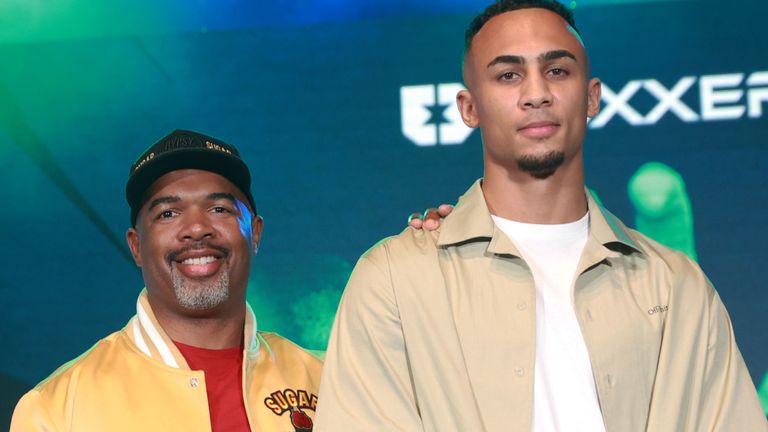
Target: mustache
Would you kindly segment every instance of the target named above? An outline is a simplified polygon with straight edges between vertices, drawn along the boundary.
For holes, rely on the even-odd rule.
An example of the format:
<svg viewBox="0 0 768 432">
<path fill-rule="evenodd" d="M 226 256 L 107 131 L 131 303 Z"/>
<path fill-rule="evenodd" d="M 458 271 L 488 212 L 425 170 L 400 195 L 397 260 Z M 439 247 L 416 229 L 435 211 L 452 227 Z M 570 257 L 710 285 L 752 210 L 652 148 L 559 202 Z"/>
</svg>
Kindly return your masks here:
<svg viewBox="0 0 768 432">
<path fill-rule="evenodd" d="M 215 250 L 221 253 L 225 257 L 223 258 L 228 258 L 230 252 L 228 248 L 203 241 L 199 241 L 179 249 L 174 250 L 170 252 L 166 255 L 166 259 L 169 266 L 176 260 L 176 258 L 180 255 L 194 250 L 211 249 Z"/>
</svg>

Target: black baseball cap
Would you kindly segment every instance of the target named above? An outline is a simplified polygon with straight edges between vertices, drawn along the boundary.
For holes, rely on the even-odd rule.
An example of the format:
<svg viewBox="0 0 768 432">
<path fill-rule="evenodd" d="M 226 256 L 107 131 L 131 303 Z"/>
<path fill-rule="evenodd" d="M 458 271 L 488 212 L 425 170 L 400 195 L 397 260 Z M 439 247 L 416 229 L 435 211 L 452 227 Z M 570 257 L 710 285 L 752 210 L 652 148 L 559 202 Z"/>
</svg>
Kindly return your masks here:
<svg viewBox="0 0 768 432">
<path fill-rule="evenodd" d="M 200 133 L 186 130 L 177 129 L 151 146 L 131 165 L 125 193 L 131 212 L 131 225 L 135 226 L 137 216 L 146 199 L 145 193 L 157 179 L 170 172 L 183 169 L 197 169 L 213 172 L 226 178 L 242 191 L 254 213 L 257 213 L 250 189 L 251 177 L 248 167 L 242 160 L 237 149 L 233 146 L 222 141 Z"/>
</svg>

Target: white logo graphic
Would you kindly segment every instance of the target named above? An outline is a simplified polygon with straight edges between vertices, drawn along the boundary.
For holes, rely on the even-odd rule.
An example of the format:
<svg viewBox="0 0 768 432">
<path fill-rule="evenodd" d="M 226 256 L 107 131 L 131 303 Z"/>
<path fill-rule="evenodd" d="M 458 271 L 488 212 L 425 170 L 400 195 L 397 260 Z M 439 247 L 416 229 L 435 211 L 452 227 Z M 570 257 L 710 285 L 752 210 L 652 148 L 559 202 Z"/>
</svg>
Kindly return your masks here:
<svg viewBox="0 0 768 432">
<path fill-rule="evenodd" d="M 682 77 L 670 89 L 655 79 L 631 80 L 616 93 L 603 82 L 602 87 L 602 108 L 597 116 L 589 122 L 590 129 L 600 129 L 617 116 L 633 126 L 649 126 L 655 124 L 668 113 L 687 123 L 742 119 L 745 113 L 748 118 L 755 119 L 763 117 L 763 104 L 768 102 L 768 71 L 758 71 L 748 75 L 741 73 Z M 443 83 L 436 85 L 405 86 L 400 88 L 402 133 L 418 146 L 462 144 L 472 132 L 462 121 L 455 103 L 455 93 L 465 88 L 459 83 Z M 643 115 L 631 105 L 631 100 L 641 89 L 657 100 L 656 106 Z M 698 83 L 699 113 L 682 101 L 683 96 Z"/>
<path fill-rule="evenodd" d="M 418 146 L 452 145 L 463 143 L 471 133 L 473 129 L 466 126 L 463 122 L 455 102 L 456 94 L 465 88 L 459 83 L 443 83 L 435 85 L 430 84 L 426 85 L 405 86 L 400 88 L 401 112 L 401 121 L 402 133 L 409 139 Z"/>
<path fill-rule="evenodd" d="M 669 111 L 681 120 L 687 123 L 702 121 L 732 120 L 741 118 L 746 111 L 749 118 L 762 118 L 762 104 L 768 101 L 768 87 L 754 87 L 768 85 L 768 71 L 752 73 L 746 80 L 746 90 L 740 87 L 746 74 L 740 73 L 700 76 L 698 82 L 700 113 L 695 112 L 680 99 L 698 80 L 694 75 L 681 78 L 670 90 L 654 79 L 638 80 L 631 80 L 617 93 L 602 83 L 602 100 L 605 104 L 598 115 L 590 123 L 590 128 L 596 129 L 604 127 L 616 114 L 633 126 L 646 126 L 655 124 Z M 659 101 L 654 108 L 643 116 L 630 105 L 630 99 L 642 88 Z M 746 106 L 739 103 L 746 92 Z"/>
</svg>

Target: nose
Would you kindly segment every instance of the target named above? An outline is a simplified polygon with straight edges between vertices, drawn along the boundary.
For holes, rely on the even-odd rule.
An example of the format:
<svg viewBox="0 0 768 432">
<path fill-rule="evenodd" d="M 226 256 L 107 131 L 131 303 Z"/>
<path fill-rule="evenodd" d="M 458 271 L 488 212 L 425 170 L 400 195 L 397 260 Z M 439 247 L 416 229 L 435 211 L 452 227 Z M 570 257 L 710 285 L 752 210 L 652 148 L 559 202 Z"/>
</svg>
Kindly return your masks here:
<svg viewBox="0 0 768 432">
<path fill-rule="evenodd" d="M 530 109 L 537 109 L 551 106 L 553 98 L 548 84 L 545 78 L 538 75 L 534 74 L 526 77 L 521 86 L 520 104 L 520 108 L 525 110 Z"/>
<path fill-rule="evenodd" d="M 179 239 L 183 241 L 199 241 L 208 238 L 214 237 L 215 231 L 213 226 L 206 213 L 201 211 L 187 211 L 183 216 L 182 226 L 178 234 Z"/>
</svg>

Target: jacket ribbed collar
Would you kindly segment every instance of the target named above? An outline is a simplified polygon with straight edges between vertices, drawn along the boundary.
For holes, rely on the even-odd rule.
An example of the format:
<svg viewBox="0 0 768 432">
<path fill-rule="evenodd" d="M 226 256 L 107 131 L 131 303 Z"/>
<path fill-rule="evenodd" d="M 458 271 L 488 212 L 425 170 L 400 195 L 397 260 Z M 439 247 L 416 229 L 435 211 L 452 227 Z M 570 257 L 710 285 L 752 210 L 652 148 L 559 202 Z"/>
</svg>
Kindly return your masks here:
<svg viewBox="0 0 768 432">
<path fill-rule="evenodd" d="M 136 305 L 137 313 L 129 322 L 126 328 L 126 332 L 138 349 L 148 356 L 171 367 L 185 369 L 189 369 L 187 362 L 170 338 L 160 325 L 156 318 L 147 298 L 146 288 L 144 288 L 138 297 Z M 257 323 L 252 308 L 246 302 L 246 312 L 244 334 L 244 342 L 245 352 L 248 357 L 252 357 L 258 355 L 260 343 L 257 333 Z"/>
</svg>

